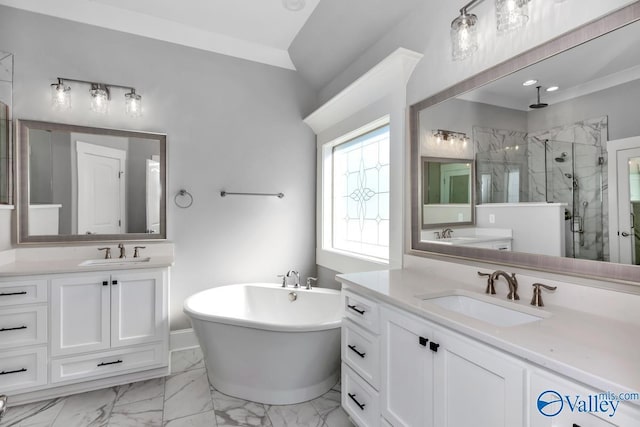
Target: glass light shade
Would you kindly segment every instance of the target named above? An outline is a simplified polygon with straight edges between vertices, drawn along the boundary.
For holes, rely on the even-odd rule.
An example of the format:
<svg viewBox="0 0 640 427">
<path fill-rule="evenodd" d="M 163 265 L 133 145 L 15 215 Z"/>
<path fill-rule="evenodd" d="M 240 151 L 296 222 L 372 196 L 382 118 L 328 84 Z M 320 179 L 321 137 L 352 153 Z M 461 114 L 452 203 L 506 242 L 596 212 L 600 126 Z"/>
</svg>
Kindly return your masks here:
<svg viewBox="0 0 640 427">
<path fill-rule="evenodd" d="M 91 111 L 101 114 L 105 114 L 108 112 L 109 102 L 109 94 L 107 90 L 104 86 L 100 85 L 92 85 L 90 92 L 91 97 L 90 106 Z"/>
<path fill-rule="evenodd" d="M 59 111 L 63 111 L 71 109 L 71 96 L 70 92 L 71 88 L 63 83 L 59 82 L 51 85 L 51 105 L 54 110 Z"/>
<path fill-rule="evenodd" d="M 496 0 L 495 4 L 496 8 L 497 29 L 499 34 L 503 34 L 515 30 L 524 26 L 528 20 L 528 10 L 529 0 Z"/>
<path fill-rule="evenodd" d="M 477 15 L 463 13 L 454 20 L 451 25 L 452 60 L 457 61 L 465 59 L 472 55 L 478 48 L 477 25 Z"/>
<path fill-rule="evenodd" d="M 140 117 L 142 114 L 141 96 L 137 94 L 133 89 L 130 93 L 125 93 L 125 111 L 128 116 L 135 118 Z"/>
</svg>

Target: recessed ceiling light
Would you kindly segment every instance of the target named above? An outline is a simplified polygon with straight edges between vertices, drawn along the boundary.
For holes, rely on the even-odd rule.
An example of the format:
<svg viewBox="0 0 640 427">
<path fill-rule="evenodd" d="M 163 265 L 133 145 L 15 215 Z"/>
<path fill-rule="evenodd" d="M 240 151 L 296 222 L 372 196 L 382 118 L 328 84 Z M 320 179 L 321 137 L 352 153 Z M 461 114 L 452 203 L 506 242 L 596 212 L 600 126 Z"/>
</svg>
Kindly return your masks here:
<svg viewBox="0 0 640 427">
<path fill-rule="evenodd" d="M 536 84 L 538 81 L 534 79 L 531 79 L 524 82 L 523 81 L 523 86 L 530 86 Z"/>
<path fill-rule="evenodd" d="M 553 92 L 558 90 L 560 88 L 557 86 L 551 86 L 546 89 L 547 92 Z"/>
<path fill-rule="evenodd" d="M 287 10 L 294 11 L 298 11 L 302 10 L 305 6 L 306 4 L 306 0 L 282 0 L 283 5 Z"/>
</svg>

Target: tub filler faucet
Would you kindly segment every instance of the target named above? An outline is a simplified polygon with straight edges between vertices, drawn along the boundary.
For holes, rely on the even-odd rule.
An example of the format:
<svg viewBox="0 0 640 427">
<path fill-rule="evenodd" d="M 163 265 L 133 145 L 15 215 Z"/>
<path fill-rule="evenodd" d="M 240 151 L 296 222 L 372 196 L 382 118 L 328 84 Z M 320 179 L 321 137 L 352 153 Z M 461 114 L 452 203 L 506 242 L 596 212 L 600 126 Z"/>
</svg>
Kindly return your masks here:
<svg viewBox="0 0 640 427">
<path fill-rule="evenodd" d="M 292 277 L 294 278 L 294 282 L 293 287 L 295 288 L 299 288 L 300 284 L 300 275 L 297 271 L 293 270 L 289 270 L 286 275 L 286 279 L 290 279 Z"/>
</svg>

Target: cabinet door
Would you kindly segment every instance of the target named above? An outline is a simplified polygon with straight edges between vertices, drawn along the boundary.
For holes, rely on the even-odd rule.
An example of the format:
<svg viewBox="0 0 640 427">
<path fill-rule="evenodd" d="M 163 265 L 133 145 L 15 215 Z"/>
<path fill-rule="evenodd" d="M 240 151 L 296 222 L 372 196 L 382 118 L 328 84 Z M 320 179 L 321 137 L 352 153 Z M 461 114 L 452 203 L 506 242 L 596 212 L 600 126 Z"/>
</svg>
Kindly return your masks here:
<svg viewBox="0 0 640 427">
<path fill-rule="evenodd" d="M 110 344 L 110 290 L 108 274 L 84 275 L 80 274 L 51 280 L 51 350 L 53 356 L 65 355 L 84 352 L 107 349 Z"/>
<path fill-rule="evenodd" d="M 429 348 L 428 340 L 433 335 L 433 331 L 427 322 L 412 316 L 406 315 L 383 306 L 381 310 L 382 328 L 382 353 L 381 358 L 382 364 L 381 409 L 382 415 L 395 427 L 405 426 L 409 427 L 426 426 L 433 426 L 433 353 Z"/>
<path fill-rule="evenodd" d="M 439 427 L 462 427 L 475 426 L 514 427 L 523 426 L 525 421 L 524 390 L 525 369 L 518 361 L 494 349 L 451 332 L 437 329 L 434 340 L 439 346 L 434 358 L 434 389 L 435 425 Z"/>
<path fill-rule="evenodd" d="M 163 340 L 167 330 L 167 314 L 165 310 L 166 291 L 164 275 L 161 271 L 145 271 L 143 272 L 114 272 L 111 277 L 111 348 L 119 347 L 151 342 Z"/>
<path fill-rule="evenodd" d="M 550 372 L 541 370 L 532 370 L 530 378 L 530 427 L 572 426 L 577 427 L 634 427 L 640 425 L 640 409 L 630 402 L 618 401 L 611 391 L 603 392 L 595 390 L 561 377 Z"/>
</svg>

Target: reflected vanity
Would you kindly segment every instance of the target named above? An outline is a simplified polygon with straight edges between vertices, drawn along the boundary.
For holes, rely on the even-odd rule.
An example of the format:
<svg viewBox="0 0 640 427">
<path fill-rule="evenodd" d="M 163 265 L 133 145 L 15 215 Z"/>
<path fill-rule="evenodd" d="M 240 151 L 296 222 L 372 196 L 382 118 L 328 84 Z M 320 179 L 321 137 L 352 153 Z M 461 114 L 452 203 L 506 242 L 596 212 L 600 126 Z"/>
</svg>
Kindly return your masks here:
<svg viewBox="0 0 640 427">
<path fill-rule="evenodd" d="M 30 243 L 162 239 L 166 239 L 165 207 L 166 181 L 166 135 L 142 132 L 105 129 L 35 121 L 19 120 L 17 124 L 18 133 L 17 142 L 19 184 L 17 193 L 18 207 L 18 243 Z"/>
<path fill-rule="evenodd" d="M 636 282 L 640 274 L 640 230 L 637 224 L 640 213 L 640 124 L 634 112 L 640 92 L 640 45 L 634 42 L 640 38 L 640 13 L 636 7 L 629 6 L 479 74 L 411 107 L 412 229 L 412 249 L 561 273 Z M 470 238 L 488 234 L 505 239 L 499 246 L 470 245 Z M 474 165 L 469 171 L 470 189 L 460 176 L 447 178 L 447 168 L 455 169 L 467 164 Z M 451 239 L 437 236 L 444 227 L 451 227 Z M 461 210 L 467 197 L 470 202 L 468 213 Z M 442 139 L 443 132 L 463 137 Z M 531 85 L 522 84 L 528 80 L 537 81 Z"/>
</svg>

